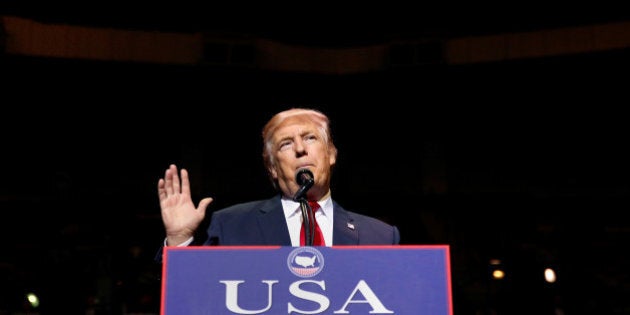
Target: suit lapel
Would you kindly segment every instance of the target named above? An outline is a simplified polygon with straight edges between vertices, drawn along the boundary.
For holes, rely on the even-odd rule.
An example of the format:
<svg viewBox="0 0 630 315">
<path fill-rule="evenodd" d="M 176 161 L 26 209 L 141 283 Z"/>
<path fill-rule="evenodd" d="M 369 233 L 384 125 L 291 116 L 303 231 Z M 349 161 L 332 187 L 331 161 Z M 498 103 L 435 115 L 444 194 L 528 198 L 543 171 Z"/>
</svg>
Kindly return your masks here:
<svg viewBox="0 0 630 315">
<path fill-rule="evenodd" d="M 333 245 L 359 245 L 358 232 L 358 227 L 355 223 L 354 220 L 345 209 L 335 203 L 334 204 L 334 214 L 333 241 Z"/>
<path fill-rule="evenodd" d="M 291 246 L 291 241 L 282 206 L 280 196 L 277 196 L 264 203 L 259 210 L 257 219 L 261 235 L 262 243 L 272 245 Z M 358 229 L 360 227 L 355 223 L 354 219 L 347 211 L 337 204 L 333 204 L 334 209 L 333 213 L 334 217 L 333 236 L 333 245 L 359 245 Z"/>
<path fill-rule="evenodd" d="M 263 204 L 258 213 L 258 222 L 261 233 L 261 237 L 262 243 L 273 245 L 291 246 L 291 241 L 282 206 L 279 195 L 269 200 Z"/>
</svg>

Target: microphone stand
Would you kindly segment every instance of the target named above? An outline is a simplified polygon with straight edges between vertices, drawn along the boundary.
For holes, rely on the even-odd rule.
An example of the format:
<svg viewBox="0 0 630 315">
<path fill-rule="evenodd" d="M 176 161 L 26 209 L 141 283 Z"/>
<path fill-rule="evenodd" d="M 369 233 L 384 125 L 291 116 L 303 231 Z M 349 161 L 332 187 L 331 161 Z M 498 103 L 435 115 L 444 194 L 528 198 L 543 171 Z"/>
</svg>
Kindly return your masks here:
<svg viewBox="0 0 630 315">
<path fill-rule="evenodd" d="M 305 233 L 305 246 L 313 246 L 313 240 L 315 229 L 315 218 L 311 207 L 306 198 L 306 193 L 314 184 L 313 174 L 307 169 L 300 169 L 296 175 L 296 182 L 301 185 L 301 186 L 295 194 L 293 200 L 300 203 L 302 218 L 302 222 Z"/>
<path fill-rule="evenodd" d="M 302 219 L 302 223 L 304 227 L 305 235 L 305 246 L 313 246 L 314 224 L 314 219 L 312 210 L 309 204 L 305 198 L 301 198 L 297 201 L 299 201 L 301 209 Z"/>
</svg>

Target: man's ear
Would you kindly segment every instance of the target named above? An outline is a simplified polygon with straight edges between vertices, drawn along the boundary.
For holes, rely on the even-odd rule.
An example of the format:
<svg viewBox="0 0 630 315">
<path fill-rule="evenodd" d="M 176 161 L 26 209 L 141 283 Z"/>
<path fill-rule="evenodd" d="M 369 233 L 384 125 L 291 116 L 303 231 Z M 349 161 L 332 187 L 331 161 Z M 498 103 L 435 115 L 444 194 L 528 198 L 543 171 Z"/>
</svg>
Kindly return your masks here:
<svg viewBox="0 0 630 315">
<path fill-rule="evenodd" d="M 268 170 L 271 175 L 274 180 L 277 180 L 278 178 L 278 174 L 274 167 L 269 167 Z"/>
<path fill-rule="evenodd" d="M 332 166 L 336 164 L 336 160 L 337 152 L 336 148 L 333 148 L 329 150 L 329 164 Z"/>
</svg>

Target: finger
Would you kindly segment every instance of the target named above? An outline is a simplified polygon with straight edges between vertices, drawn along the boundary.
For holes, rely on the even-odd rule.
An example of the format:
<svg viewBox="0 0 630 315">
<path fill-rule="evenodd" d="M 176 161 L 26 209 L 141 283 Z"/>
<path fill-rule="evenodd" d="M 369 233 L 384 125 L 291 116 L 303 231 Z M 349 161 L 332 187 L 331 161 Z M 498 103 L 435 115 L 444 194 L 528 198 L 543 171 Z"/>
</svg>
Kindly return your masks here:
<svg viewBox="0 0 630 315">
<path fill-rule="evenodd" d="M 164 179 L 165 183 L 164 185 L 166 194 L 168 195 L 172 195 L 173 193 L 173 175 L 171 175 L 175 172 L 176 174 L 176 169 L 174 165 L 171 164 L 169 168 L 165 171 Z"/>
<path fill-rule="evenodd" d="M 157 190 L 159 199 L 160 201 L 166 198 L 166 194 L 165 183 L 164 179 L 159 179 L 157 186 Z"/>
<path fill-rule="evenodd" d="M 173 179 L 172 184 L 174 193 L 177 194 L 181 193 L 180 189 L 181 185 L 180 184 L 180 179 L 177 170 L 177 168 L 173 166 L 174 168 L 174 172 L 172 172 Z M 183 169 L 182 170 L 183 172 Z"/>
<path fill-rule="evenodd" d="M 204 215 L 209 204 L 213 202 L 213 198 L 209 197 L 202 199 L 199 203 L 197 209 L 199 211 Z"/>
<path fill-rule="evenodd" d="M 182 194 L 185 194 L 190 195 L 190 185 L 188 173 L 186 169 L 181 169 L 181 190 Z"/>
</svg>

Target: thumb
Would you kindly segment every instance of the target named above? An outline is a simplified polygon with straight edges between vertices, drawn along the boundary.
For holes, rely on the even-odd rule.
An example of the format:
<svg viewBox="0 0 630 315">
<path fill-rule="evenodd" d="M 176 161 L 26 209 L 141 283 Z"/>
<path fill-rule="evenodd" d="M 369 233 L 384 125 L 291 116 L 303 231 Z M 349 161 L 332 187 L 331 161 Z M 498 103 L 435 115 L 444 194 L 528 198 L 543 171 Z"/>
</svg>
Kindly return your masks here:
<svg viewBox="0 0 630 315">
<path fill-rule="evenodd" d="M 208 197 L 201 200 L 198 205 L 197 210 L 205 214 L 206 210 L 206 209 L 211 202 L 212 204 L 213 198 L 209 197 Z"/>
</svg>

